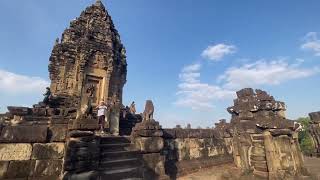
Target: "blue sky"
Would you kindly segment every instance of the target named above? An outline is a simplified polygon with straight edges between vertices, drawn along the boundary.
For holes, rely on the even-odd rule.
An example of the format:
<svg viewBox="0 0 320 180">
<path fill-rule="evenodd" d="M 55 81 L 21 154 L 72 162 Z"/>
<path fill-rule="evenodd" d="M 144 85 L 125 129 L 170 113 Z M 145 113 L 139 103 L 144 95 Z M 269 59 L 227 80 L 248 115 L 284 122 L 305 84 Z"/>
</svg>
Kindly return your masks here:
<svg viewBox="0 0 320 180">
<path fill-rule="evenodd" d="M 185 125 L 190 122 L 193 127 L 210 127 L 221 118 L 231 119 L 225 108 L 232 105 L 232 99 L 235 91 L 245 87 L 261 88 L 273 95 L 279 100 L 286 102 L 288 118 L 296 118 L 302 116 L 306 116 L 308 112 L 320 110 L 320 25 L 319 21 L 320 13 L 320 1 L 316 0 L 303 1 L 299 0 L 268 1 L 204 0 L 199 1 L 189 0 L 161 0 L 156 1 L 144 0 L 103 0 L 121 36 L 122 41 L 127 49 L 128 72 L 127 81 L 124 91 L 124 104 L 129 104 L 133 99 L 136 103 L 138 111 L 142 111 L 146 99 L 153 99 L 156 109 L 155 117 L 164 127 L 171 127 L 177 124 Z M 55 39 L 60 36 L 71 20 L 80 15 L 80 11 L 95 1 L 83 0 L 67 0 L 44 1 L 32 0 L 25 1 L 17 0 L 0 0 L 0 7 L 0 40 L 0 112 L 5 111 L 7 105 L 31 105 L 41 100 L 44 88 L 48 83 L 48 61 Z"/>
</svg>

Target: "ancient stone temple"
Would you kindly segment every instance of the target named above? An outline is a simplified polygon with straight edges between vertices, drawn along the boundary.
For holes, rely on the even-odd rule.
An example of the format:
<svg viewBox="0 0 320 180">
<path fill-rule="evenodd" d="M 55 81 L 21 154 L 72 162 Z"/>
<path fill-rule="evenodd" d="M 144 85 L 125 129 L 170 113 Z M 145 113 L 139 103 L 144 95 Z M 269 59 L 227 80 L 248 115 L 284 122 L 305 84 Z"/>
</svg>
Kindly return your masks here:
<svg viewBox="0 0 320 180">
<path fill-rule="evenodd" d="M 58 38 L 51 53 L 49 68 L 51 84 L 51 90 L 54 96 L 68 96 L 77 97 L 81 106 L 87 104 L 88 96 L 91 96 L 92 105 L 97 105 L 101 99 L 105 101 L 115 99 L 122 103 L 122 97 L 123 87 L 126 81 L 127 70 L 126 55 L 126 51 L 121 42 L 119 34 L 115 28 L 111 18 L 106 11 L 104 5 L 98 0 L 95 4 L 89 7 L 77 18 L 70 23 L 70 27 L 63 32 L 60 42 Z"/>
<path fill-rule="evenodd" d="M 228 108 L 228 112 L 233 116 L 230 123 L 233 137 L 233 155 L 235 163 L 238 167 L 241 167 L 244 171 L 251 172 L 258 176 L 271 179 L 285 179 L 296 176 L 301 176 L 307 174 L 304 166 L 302 154 L 299 148 L 297 126 L 295 126 L 294 122 L 285 118 L 285 103 L 278 101 L 264 91 L 247 88 L 237 92 L 237 99 L 234 100 L 234 106 Z"/>
<path fill-rule="evenodd" d="M 115 160 L 105 156 L 106 152 L 112 155 L 112 150 L 104 147 L 114 143 L 115 147 L 111 145 L 110 148 L 117 148 L 118 143 L 129 147 L 131 141 L 128 137 L 109 137 L 101 138 L 93 133 L 98 129 L 95 108 L 101 100 L 111 105 L 107 116 L 109 120 L 115 119 L 119 122 L 115 124 L 110 123 L 110 126 L 117 126 L 118 132 L 120 123 L 120 134 L 130 135 L 132 127 L 141 120 L 140 116 L 123 111 L 122 99 L 123 87 L 126 82 L 127 69 L 126 56 L 126 51 L 120 40 L 120 36 L 114 26 L 112 20 L 101 1 L 97 0 L 94 4 L 86 8 L 81 15 L 70 23 L 70 27 L 63 32 L 61 40 L 57 39 L 52 51 L 49 61 L 49 73 L 51 84 L 46 93 L 43 101 L 31 107 L 18 107 L 12 106 L 8 107 L 9 112 L 0 116 L 0 179 L 68 179 L 89 178 L 91 175 L 77 175 L 84 172 L 96 170 L 95 179 L 105 176 L 115 179 L 128 176 L 134 172 L 140 178 L 140 163 L 136 168 L 126 169 L 120 165 L 125 171 L 113 170 L 108 167 L 119 166 Z M 123 161 L 124 164 L 131 163 L 135 165 L 140 161 L 136 158 L 137 152 L 128 150 L 118 154 L 120 159 L 132 153 L 132 158 L 130 162 Z"/>
<path fill-rule="evenodd" d="M 294 123 L 285 117 L 285 104 L 276 100 L 264 91 L 248 89 L 244 89 L 237 92 L 238 98 L 234 100 L 234 105 L 227 110 L 232 116 L 230 124 L 225 120 L 216 123 L 216 127 L 204 129 L 200 128 L 194 129 L 189 124 L 185 129 L 181 127 L 164 129 L 153 115 L 155 108 L 151 100 L 147 100 L 144 112 L 136 115 L 134 101 L 129 108 L 122 105 L 122 95 L 127 73 L 126 51 L 109 15 L 101 1 L 97 0 L 94 4 L 86 8 L 79 17 L 72 21 L 69 28 L 64 31 L 61 40 L 57 39 L 52 51 L 49 61 L 49 71 L 51 84 L 46 93 L 43 101 L 30 107 L 22 107 L 8 106 L 9 112 L 0 116 L 0 179 L 10 180 L 14 179 L 33 180 L 126 180 L 130 179 L 141 180 L 158 180 L 176 179 L 181 176 L 206 168 L 227 165 L 241 170 L 246 173 L 252 173 L 256 176 L 272 180 L 290 177 L 300 177 L 305 174 L 302 157 L 297 140 L 297 128 Z M 107 114 L 107 120 L 111 121 L 109 128 L 115 128 L 119 132 L 111 134 L 100 133 L 95 108 L 101 101 L 105 101 L 110 107 Z M 314 141 L 319 144 L 319 113 L 310 114 L 313 124 Z M 237 175 L 227 174 L 228 179 L 238 179 Z"/>
</svg>

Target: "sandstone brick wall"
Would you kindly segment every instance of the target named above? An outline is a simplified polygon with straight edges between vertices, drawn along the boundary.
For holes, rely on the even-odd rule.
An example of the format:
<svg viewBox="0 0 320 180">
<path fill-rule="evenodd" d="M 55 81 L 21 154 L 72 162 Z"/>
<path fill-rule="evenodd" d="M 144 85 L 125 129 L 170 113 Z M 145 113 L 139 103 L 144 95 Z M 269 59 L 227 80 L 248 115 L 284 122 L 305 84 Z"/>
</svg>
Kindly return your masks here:
<svg viewBox="0 0 320 180">
<path fill-rule="evenodd" d="M 221 137 L 217 131 L 213 129 L 164 129 L 164 135 L 163 135 L 165 143 L 163 152 L 166 156 L 166 169 L 167 173 L 171 176 L 178 176 L 192 172 L 202 168 L 233 162 L 232 153 L 233 149 L 231 143 L 231 138 L 225 138 Z"/>
<path fill-rule="evenodd" d="M 67 129 L 67 124 L 48 124 L 46 125 L 28 125 L 4 126 L 0 131 L 0 179 L 30 179 L 39 180 L 43 179 L 50 180 L 58 180 L 62 172 L 65 148 L 65 144 Z"/>
</svg>

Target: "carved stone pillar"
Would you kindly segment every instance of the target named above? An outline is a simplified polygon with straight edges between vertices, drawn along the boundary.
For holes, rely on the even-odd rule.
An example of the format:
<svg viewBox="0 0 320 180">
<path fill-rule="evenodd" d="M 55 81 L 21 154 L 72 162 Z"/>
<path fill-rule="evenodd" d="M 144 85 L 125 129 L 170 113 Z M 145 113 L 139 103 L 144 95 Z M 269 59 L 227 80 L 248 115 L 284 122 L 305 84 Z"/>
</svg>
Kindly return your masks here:
<svg viewBox="0 0 320 180">
<path fill-rule="evenodd" d="M 162 137 L 163 133 L 162 129 L 158 122 L 154 120 L 150 120 L 148 121 L 144 121 L 140 123 L 136 124 L 136 125 L 133 129 L 131 136 L 136 149 L 141 150 L 144 165 L 144 169 L 143 174 L 145 179 L 170 179 L 165 173 L 165 157 L 161 153 L 164 146 L 164 141 Z"/>
</svg>

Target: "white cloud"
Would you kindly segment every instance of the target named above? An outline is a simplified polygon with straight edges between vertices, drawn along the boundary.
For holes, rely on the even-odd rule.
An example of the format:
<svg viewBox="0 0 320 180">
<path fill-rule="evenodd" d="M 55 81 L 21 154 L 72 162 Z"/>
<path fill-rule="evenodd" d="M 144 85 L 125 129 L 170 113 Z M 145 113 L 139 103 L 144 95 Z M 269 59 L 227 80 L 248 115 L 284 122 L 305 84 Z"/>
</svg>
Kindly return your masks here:
<svg viewBox="0 0 320 180">
<path fill-rule="evenodd" d="M 224 83 L 223 87 L 231 89 L 238 89 L 246 87 L 256 87 L 260 85 L 276 85 L 286 81 L 307 77 L 319 72 L 319 69 L 315 68 L 311 69 L 306 68 L 302 68 L 301 65 L 302 61 L 300 60 L 296 63 L 289 64 L 283 60 L 268 61 L 262 60 L 251 64 L 246 64 L 239 67 L 232 67 L 225 71 L 223 75 L 218 78 L 219 81 Z"/>
<path fill-rule="evenodd" d="M 36 93 L 40 93 L 44 91 L 45 87 L 49 86 L 49 82 L 39 77 L 32 77 L 24 75 L 17 74 L 3 70 L 0 69 L 0 92 L 6 93 L 9 94 L 19 94 Z"/>
<path fill-rule="evenodd" d="M 188 72 L 199 71 L 201 67 L 201 64 L 197 63 L 196 64 L 188 65 L 190 66 L 185 66 L 182 70 L 182 72 Z"/>
<path fill-rule="evenodd" d="M 221 88 L 218 86 L 212 85 L 205 83 L 200 82 L 200 72 L 201 64 L 194 64 L 184 67 L 179 75 L 180 79 L 180 84 L 178 85 L 178 89 L 177 96 L 178 94 L 178 99 L 174 104 L 178 106 L 189 107 L 195 110 L 201 110 L 213 108 L 213 100 L 220 99 L 229 98 L 234 96 L 234 92 L 232 91 Z"/>
<path fill-rule="evenodd" d="M 222 43 L 220 44 L 209 46 L 203 51 L 201 55 L 202 57 L 210 60 L 217 61 L 221 60 L 224 56 L 235 53 L 236 51 L 236 46 L 232 45 L 229 45 L 223 44 Z"/>
<path fill-rule="evenodd" d="M 320 39 L 318 39 L 318 34 L 315 32 L 310 32 L 308 33 L 307 33 L 304 39 L 305 43 L 301 45 L 301 49 L 303 50 L 307 50 L 313 52 L 315 56 L 320 56 Z"/>
<path fill-rule="evenodd" d="M 184 67 L 179 75 L 180 79 L 180 83 L 178 84 L 177 101 L 173 104 L 183 107 L 189 107 L 195 110 L 207 110 L 214 107 L 214 101 L 220 99 L 227 99 L 235 97 L 235 91 L 248 87 L 255 88 L 259 88 L 263 85 L 276 85 L 291 80 L 308 77 L 320 72 L 319 68 L 305 68 L 301 67 L 304 61 L 301 59 L 297 59 L 296 62 L 289 64 L 284 58 L 272 61 L 261 60 L 250 64 L 245 64 L 238 67 L 232 67 L 226 70 L 222 75 L 218 77 L 218 85 L 201 82 L 200 78 L 201 72 L 200 74 L 201 64 L 195 64 Z"/>
</svg>

